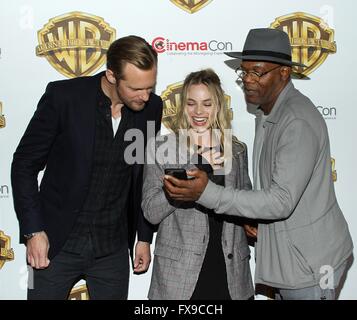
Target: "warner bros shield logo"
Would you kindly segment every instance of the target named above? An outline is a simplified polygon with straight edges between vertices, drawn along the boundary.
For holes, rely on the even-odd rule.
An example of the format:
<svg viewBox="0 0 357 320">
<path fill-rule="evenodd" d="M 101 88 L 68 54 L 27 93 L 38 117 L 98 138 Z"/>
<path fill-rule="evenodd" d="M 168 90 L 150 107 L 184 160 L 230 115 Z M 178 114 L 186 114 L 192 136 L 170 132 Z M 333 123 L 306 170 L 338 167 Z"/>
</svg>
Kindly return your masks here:
<svg viewBox="0 0 357 320">
<path fill-rule="evenodd" d="M 279 29 L 285 31 L 289 36 L 292 47 L 292 61 L 306 64 L 307 68 L 299 67 L 293 67 L 294 73 L 306 76 L 318 68 L 326 59 L 328 55 L 336 52 L 336 44 L 334 40 L 334 30 L 330 28 L 323 19 L 306 13 L 298 12 L 279 17 L 269 26 L 272 28 Z"/>
<path fill-rule="evenodd" d="M 163 101 L 163 111 L 162 122 L 166 128 L 176 133 L 178 129 L 177 122 L 177 116 L 178 110 L 182 103 L 182 92 L 183 82 L 178 82 L 168 86 L 161 94 L 161 97 Z M 233 113 L 230 107 L 231 103 L 231 97 L 225 94 L 225 99 L 227 111 L 230 115 L 230 119 L 233 119 Z"/>
<path fill-rule="evenodd" d="M 180 8 L 191 14 L 192 14 L 200 10 L 211 2 L 213 0 L 169 0 L 173 3 Z"/>
<path fill-rule="evenodd" d="M 12 248 L 11 247 L 11 240 L 9 236 L 5 235 L 3 231 L 0 230 L 0 270 L 4 265 L 6 261 L 9 261 L 14 260 L 14 253 Z"/>
<path fill-rule="evenodd" d="M 38 38 L 39 44 L 36 48 L 36 55 L 45 57 L 54 68 L 66 77 L 71 78 L 81 76 L 91 75 L 105 63 L 106 59 L 106 52 L 116 36 L 116 32 L 103 18 L 96 16 L 80 12 L 72 12 L 51 19 L 42 29 L 38 31 Z"/>
<path fill-rule="evenodd" d="M 6 126 L 6 122 L 5 117 L 2 112 L 2 102 L 0 102 L 0 128 L 4 128 Z"/>
<path fill-rule="evenodd" d="M 83 285 L 77 286 L 73 288 L 72 289 L 68 298 L 68 300 L 90 300 L 88 290 L 86 285 L 85 284 Z"/>
</svg>

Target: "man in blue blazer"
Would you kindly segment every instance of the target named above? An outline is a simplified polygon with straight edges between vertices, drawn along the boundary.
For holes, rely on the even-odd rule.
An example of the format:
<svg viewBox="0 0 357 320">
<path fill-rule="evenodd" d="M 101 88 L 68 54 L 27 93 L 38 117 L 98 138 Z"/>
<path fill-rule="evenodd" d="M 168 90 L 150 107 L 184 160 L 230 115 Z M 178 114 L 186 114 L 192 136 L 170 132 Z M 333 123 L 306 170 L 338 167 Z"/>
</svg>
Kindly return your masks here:
<svg viewBox="0 0 357 320">
<path fill-rule="evenodd" d="M 141 199 L 144 148 L 150 127 L 153 135 L 160 130 L 162 111 L 162 99 L 153 93 L 157 75 L 157 54 L 145 40 L 136 36 L 129 36 L 114 41 L 107 52 L 107 70 L 92 77 L 84 77 L 49 83 L 27 128 L 14 155 L 11 174 L 15 210 L 19 221 L 21 242 L 26 243 L 28 264 L 33 268 L 33 287 L 28 290 L 28 299 L 66 299 L 73 285 L 81 278 L 85 278 L 91 299 L 126 299 L 128 293 L 129 271 L 128 248 L 133 259 L 133 244 L 137 235 L 133 264 L 134 272 L 141 273 L 147 270 L 151 261 L 150 248 L 153 230 L 143 217 L 140 205 Z M 142 147 L 130 153 L 133 136 L 142 141 Z M 37 181 L 38 173 L 45 168 L 40 188 Z"/>
</svg>

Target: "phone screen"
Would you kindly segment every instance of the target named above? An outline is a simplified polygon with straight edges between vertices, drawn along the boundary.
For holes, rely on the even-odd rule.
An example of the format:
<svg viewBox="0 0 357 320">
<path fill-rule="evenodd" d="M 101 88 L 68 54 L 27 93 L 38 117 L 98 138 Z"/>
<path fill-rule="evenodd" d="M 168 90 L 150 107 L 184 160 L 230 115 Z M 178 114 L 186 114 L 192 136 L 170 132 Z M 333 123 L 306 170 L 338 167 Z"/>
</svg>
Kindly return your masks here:
<svg viewBox="0 0 357 320">
<path fill-rule="evenodd" d="M 178 179 L 185 180 L 189 179 L 187 177 L 186 170 L 182 168 L 167 168 L 163 171 L 165 171 L 165 174 L 170 175 Z"/>
</svg>

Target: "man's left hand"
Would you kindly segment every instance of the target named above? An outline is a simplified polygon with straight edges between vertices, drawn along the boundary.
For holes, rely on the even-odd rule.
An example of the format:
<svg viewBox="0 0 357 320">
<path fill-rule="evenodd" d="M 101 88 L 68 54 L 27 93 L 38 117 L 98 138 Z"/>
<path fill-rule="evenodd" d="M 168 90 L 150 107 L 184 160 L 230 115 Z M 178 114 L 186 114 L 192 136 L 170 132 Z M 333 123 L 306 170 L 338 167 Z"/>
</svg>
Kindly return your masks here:
<svg viewBox="0 0 357 320">
<path fill-rule="evenodd" d="M 134 269 L 134 273 L 143 273 L 147 271 L 149 267 L 151 260 L 151 258 L 150 243 L 141 241 L 136 242 L 135 250 Z"/>
<path fill-rule="evenodd" d="M 195 201 L 199 199 L 205 188 L 208 182 L 207 174 L 203 171 L 196 169 L 198 170 L 190 170 L 187 172 L 188 176 L 194 177 L 193 179 L 183 180 L 174 178 L 173 176 L 167 175 L 164 176 L 164 186 L 166 191 L 170 198 L 174 200 L 185 201 Z"/>
</svg>

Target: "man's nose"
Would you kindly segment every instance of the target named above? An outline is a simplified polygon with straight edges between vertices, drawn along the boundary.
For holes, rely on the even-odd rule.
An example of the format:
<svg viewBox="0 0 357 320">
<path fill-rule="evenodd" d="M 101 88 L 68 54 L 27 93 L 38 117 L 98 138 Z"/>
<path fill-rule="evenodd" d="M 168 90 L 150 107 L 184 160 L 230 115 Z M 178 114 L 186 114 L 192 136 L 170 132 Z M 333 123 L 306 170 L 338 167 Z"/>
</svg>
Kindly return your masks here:
<svg viewBox="0 0 357 320">
<path fill-rule="evenodd" d="M 149 100 L 150 92 L 150 90 L 143 90 L 140 96 L 141 99 L 146 102 L 147 101 Z"/>
<path fill-rule="evenodd" d="M 242 79 L 243 84 L 245 85 L 247 83 L 251 83 L 255 82 L 254 76 L 252 74 L 248 73 L 247 73 Z"/>
</svg>

